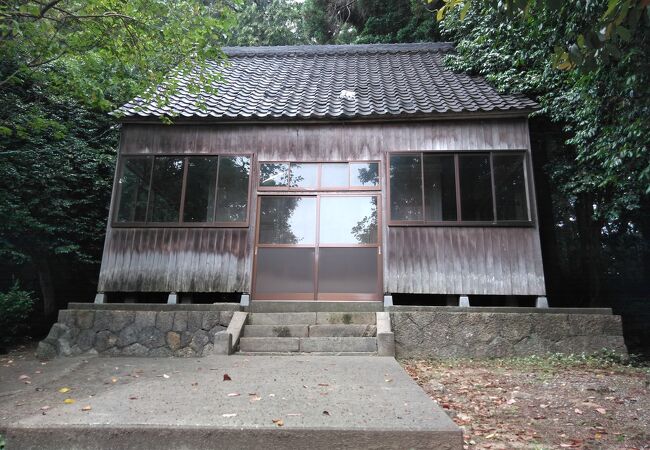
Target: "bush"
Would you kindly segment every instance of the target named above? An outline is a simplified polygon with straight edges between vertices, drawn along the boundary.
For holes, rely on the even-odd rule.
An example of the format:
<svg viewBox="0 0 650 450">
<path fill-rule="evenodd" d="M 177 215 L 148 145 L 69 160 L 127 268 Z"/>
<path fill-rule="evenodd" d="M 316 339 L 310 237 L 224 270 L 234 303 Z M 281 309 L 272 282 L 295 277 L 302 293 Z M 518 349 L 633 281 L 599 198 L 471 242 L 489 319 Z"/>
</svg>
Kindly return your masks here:
<svg viewBox="0 0 650 450">
<path fill-rule="evenodd" d="M 0 292 L 0 330 L 2 330 L 0 337 L 0 345 L 4 345 L 13 342 L 20 334 L 25 332 L 28 328 L 27 320 L 32 309 L 34 301 L 32 292 L 21 290 L 17 282 L 6 292 Z"/>
</svg>

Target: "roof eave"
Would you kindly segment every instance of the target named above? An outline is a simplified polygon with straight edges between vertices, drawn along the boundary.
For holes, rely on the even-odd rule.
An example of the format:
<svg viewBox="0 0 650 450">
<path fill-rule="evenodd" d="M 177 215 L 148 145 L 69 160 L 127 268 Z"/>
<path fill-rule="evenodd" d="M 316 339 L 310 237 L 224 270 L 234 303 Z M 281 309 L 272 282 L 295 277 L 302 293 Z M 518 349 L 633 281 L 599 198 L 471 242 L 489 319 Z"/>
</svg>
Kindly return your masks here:
<svg viewBox="0 0 650 450">
<path fill-rule="evenodd" d="M 261 118 L 257 117 L 243 118 L 237 117 L 233 118 L 225 117 L 221 118 L 209 117 L 166 117 L 174 124 L 261 124 L 284 124 L 311 123 L 315 124 L 334 123 L 357 123 L 380 122 L 428 121 L 459 119 L 467 120 L 486 119 L 528 118 L 530 114 L 536 112 L 539 108 L 532 107 L 519 109 L 491 111 L 432 113 L 421 113 L 390 115 L 344 116 L 333 117 L 329 116 L 317 117 L 269 117 Z M 162 124 L 161 116 L 126 116 L 119 118 L 120 123 L 127 124 L 143 123 L 150 124 L 155 123 Z"/>
</svg>

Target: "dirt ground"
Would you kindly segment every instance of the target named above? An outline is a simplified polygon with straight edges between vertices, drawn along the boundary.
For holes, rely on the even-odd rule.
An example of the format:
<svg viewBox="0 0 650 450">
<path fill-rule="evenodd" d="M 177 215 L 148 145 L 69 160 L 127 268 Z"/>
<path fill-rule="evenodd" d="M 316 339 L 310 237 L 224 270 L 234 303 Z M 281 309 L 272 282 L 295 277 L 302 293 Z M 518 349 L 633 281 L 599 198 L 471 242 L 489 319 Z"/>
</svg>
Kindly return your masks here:
<svg viewBox="0 0 650 450">
<path fill-rule="evenodd" d="M 650 370 L 613 364 L 544 358 L 529 358 L 516 360 L 464 361 L 401 361 L 406 370 L 429 395 L 442 406 L 463 430 L 466 449 L 640 449 L 650 449 Z"/>
</svg>

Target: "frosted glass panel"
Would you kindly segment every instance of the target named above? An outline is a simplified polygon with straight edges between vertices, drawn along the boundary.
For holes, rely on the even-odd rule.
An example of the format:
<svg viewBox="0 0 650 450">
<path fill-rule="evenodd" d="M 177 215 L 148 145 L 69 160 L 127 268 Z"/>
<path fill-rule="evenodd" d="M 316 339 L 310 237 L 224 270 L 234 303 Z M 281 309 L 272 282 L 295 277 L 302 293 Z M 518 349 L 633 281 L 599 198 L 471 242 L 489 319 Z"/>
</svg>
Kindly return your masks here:
<svg viewBox="0 0 650 450">
<path fill-rule="evenodd" d="M 311 248 L 258 248 L 256 282 L 256 292 L 269 294 L 276 293 L 314 293 L 314 256 L 315 250 Z"/>
<path fill-rule="evenodd" d="M 319 284 L 318 289 L 320 293 L 374 293 L 378 291 L 377 248 L 373 247 L 353 248 L 319 248 Z"/>
</svg>

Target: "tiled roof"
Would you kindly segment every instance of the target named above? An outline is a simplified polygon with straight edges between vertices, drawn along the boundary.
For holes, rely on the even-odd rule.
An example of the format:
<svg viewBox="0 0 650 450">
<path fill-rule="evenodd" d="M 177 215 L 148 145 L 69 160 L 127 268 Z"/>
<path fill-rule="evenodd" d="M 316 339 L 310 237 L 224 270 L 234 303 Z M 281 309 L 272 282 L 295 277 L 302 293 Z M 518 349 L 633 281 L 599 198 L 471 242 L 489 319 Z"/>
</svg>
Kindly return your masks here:
<svg viewBox="0 0 650 450">
<path fill-rule="evenodd" d="M 192 94 L 187 87 L 190 82 L 189 77 L 181 79 L 175 95 L 171 96 L 167 105 L 161 106 L 154 101 L 137 98 L 120 108 L 116 113 L 132 119 L 168 115 L 189 118 L 205 118 L 218 120 L 237 119 L 318 119 L 390 118 L 408 116 L 432 116 L 451 113 L 514 112 L 525 113 L 536 107 L 536 103 L 521 95 L 500 94 L 483 79 L 453 72 L 443 66 L 444 53 L 454 49 L 449 43 L 424 43 L 417 44 L 332 45 L 314 46 L 258 47 L 227 47 L 222 50 L 229 56 L 227 65 L 214 63 L 210 66 L 224 75 L 215 93 Z"/>
</svg>

